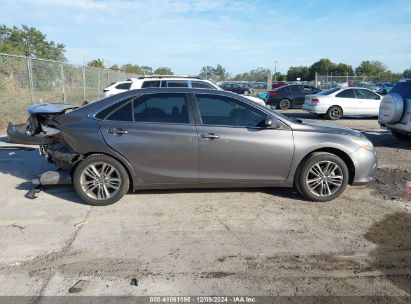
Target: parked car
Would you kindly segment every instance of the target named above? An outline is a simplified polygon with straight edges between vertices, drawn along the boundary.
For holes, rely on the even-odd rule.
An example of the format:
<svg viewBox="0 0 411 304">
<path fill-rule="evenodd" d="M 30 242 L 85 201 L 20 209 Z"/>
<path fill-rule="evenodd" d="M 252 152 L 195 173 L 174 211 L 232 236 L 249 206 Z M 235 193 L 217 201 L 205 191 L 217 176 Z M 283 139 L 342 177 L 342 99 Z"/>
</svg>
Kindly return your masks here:
<svg viewBox="0 0 411 304">
<path fill-rule="evenodd" d="M 265 89 L 267 85 L 267 83 L 261 82 L 255 82 L 257 83 L 252 83 L 252 87 L 255 89 Z"/>
<path fill-rule="evenodd" d="M 411 79 L 406 79 L 399 82 L 392 88 L 388 94 L 384 96 L 381 102 L 379 110 L 379 116 L 378 120 L 380 125 L 390 130 L 393 135 L 399 139 L 406 140 L 411 140 Z"/>
<path fill-rule="evenodd" d="M 361 82 L 357 85 L 359 86 L 357 87 L 366 88 L 375 92 L 380 88 L 374 83 L 370 82 Z"/>
<path fill-rule="evenodd" d="M 274 106 L 277 108 L 284 110 L 292 108 L 301 107 L 304 102 L 306 94 L 307 95 L 315 94 L 321 91 L 319 89 L 308 85 L 292 84 L 294 85 L 286 85 L 270 91 L 268 91 L 268 95 L 266 103 L 269 106 Z"/>
<path fill-rule="evenodd" d="M 221 87 L 223 90 L 228 91 L 234 92 L 240 94 L 246 95 L 250 95 L 254 93 L 254 91 L 252 87 L 245 84 L 235 83 L 224 83 Z"/>
<path fill-rule="evenodd" d="M 112 82 L 109 86 L 103 89 L 104 97 L 106 97 L 120 93 L 130 90 L 132 84 L 132 80 L 130 79 L 126 81 Z"/>
<path fill-rule="evenodd" d="M 283 81 L 279 81 L 277 82 L 273 82 L 272 85 L 272 89 L 278 88 L 284 86 L 288 84 L 288 83 Z"/>
<path fill-rule="evenodd" d="M 265 102 L 267 100 L 268 96 L 268 92 L 261 92 L 257 94 L 257 97 Z"/>
<path fill-rule="evenodd" d="M 175 76 L 155 76 L 151 75 L 137 78 L 131 78 L 126 81 L 118 82 L 114 83 L 105 89 L 103 90 L 106 97 L 110 96 L 133 89 L 157 87 L 165 88 L 176 87 L 180 87 L 204 89 L 209 89 L 222 90 L 224 89 L 207 80 L 197 77 Z M 265 105 L 258 98 L 248 95 L 254 93 L 253 89 L 243 84 L 240 84 L 240 89 L 235 89 L 229 90 L 240 94 L 244 94 L 251 100 L 257 103 Z"/>
<path fill-rule="evenodd" d="M 376 92 L 380 94 L 385 95 L 390 92 L 394 85 L 391 83 L 382 83 L 378 85 L 378 88 Z"/>
<path fill-rule="evenodd" d="M 260 98 L 248 95 L 249 96 L 243 96 L 246 98 L 256 103 L 261 105 L 262 106 L 266 106 L 265 102 L 262 100 Z"/>
<path fill-rule="evenodd" d="M 358 131 L 287 118 L 234 93 L 214 90 L 182 88 L 166 89 L 152 88 L 143 90 L 133 90 L 103 99 L 68 112 L 57 111 L 50 119 L 44 120 L 33 111 L 31 117 L 40 127 L 33 136 L 43 133 L 47 143 L 39 148 L 47 160 L 70 174 L 76 192 L 86 202 L 92 205 L 108 205 L 116 202 L 130 190 L 148 189 L 236 187 L 296 187 L 297 191 L 307 199 L 314 201 L 329 201 L 341 195 L 347 185 L 361 185 L 371 181 L 377 165 L 377 157 L 372 143 Z"/>
<path fill-rule="evenodd" d="M 136 78 L 131 78 L 126 81 L 122 81 L 113 83 L 109 86 L 103 89 L 104 95 L 106 97 L 110 96 L 130 90 L 135 89 L 154 87 L 183 87 L 194 88 L 217 89 L 221 89 L 210 81 L 197 77 L 176 76 L 174 75 L 168 76 L 152 75 L 150 76 L 144 76 Z"/>
<path fill-rule="evenodd" d="M 378 113 L 382 96 L 368 89 L 364 88 L 352 87 L 354 88 L 344 88 L 346 89 L 334 88 L 323 91 L 314 95 L 307 95 L 302 108 L 307 111 L 322 116 L 327 116 L 330 120 L 335 120 L 347 115 L 378 116 Z"/>
</svg>

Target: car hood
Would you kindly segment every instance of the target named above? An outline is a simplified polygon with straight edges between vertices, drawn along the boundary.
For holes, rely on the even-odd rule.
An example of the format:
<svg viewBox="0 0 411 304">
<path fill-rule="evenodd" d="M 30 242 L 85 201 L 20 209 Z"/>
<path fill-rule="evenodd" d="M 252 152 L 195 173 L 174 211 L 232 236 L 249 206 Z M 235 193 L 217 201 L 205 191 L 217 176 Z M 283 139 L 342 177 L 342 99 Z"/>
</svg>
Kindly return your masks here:
<svg viewBox="0 0 411 304">
<path fill-rule="evenodd" d="M 335 134 L 348 135 L 358 137 L 363 137 L 362 133 L 358 131 L 348 128 L 331 124 L 326 123 L 307 120 L 297 119 L 298 120 L 294 122 L 293 130 L 298 131 L 310 131 L 322 133 L 328 133 Z"/>
<path fill-rule="evenodd" d="M 49 114 L 58 114 L 63 113 L 68 110 L 78 108 L 77 106 L 69 105 L 70 104 L 54 103 L 47 103 L 43 104 L 33 105 L 28 108 L 28 112 L 30 115 Z"/>
</svg>

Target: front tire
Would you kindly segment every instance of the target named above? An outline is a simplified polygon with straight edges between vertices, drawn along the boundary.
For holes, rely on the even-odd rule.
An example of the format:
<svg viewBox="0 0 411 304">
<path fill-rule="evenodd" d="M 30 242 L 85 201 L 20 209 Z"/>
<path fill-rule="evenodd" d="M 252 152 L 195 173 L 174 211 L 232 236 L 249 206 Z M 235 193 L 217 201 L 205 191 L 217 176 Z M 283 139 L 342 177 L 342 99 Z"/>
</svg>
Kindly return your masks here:
<svg viewBox="0 0 411 304">
<path fill-rule="evenodd" d="M 88 204 L 95 206 L 104 206 L 112 204 L 118 201 L 125 195 L 129 188 L 129 177 L 123 165 L 110 156 L 98 154 L 99 155 L 91 155 L 80 162 L 74 170 L 73 178 L 73 182 L 76 193 L 80 196 L 80 198 Z"/>
<path fill-rule="evenodd" d="M 349 171 L 344 161 L 336 155 L 325 152 L 316 152 L 309 156 L 300 166 L 296 172 L 294 184 L 297 191 L 303 196 L 310 201 L 325 202 L 330 201 L 340 196 L 344 191 L 348 183 L 349 177 Z"/>
<path fill-rule="evenodd" d="M 246 90 L 242 93 L 246 96 L 250 95 L 250 91 L 248 90 Z"/>
<path fill-rule="evenodd" d="M 343 111 L 341 107 L 337 106 L 333 106 L 329 108 L 326 114 L 327 118 L 331 120 L 336 120 L 340 119 L 343 115 Z"/>
</svg>

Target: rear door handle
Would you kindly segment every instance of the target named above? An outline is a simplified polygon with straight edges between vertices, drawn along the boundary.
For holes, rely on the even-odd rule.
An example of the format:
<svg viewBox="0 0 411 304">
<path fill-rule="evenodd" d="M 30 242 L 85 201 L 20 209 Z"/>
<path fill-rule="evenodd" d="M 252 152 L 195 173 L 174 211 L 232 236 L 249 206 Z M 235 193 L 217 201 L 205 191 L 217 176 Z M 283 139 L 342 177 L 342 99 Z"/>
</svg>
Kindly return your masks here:
<svg viewBox="0 0 411 304">
<path fill-rule="evenodd" d="M 117 135 L 127 134 L 128 132 L 129 131 L 119 128 L 111 128 L 107 130 L 107 132 L 112 134 Z"/>
<path fill-rule="evenodd" d="M 204 134 L 201 134 L 201 138 L 212 139 L 218 139 L 219 137 L 219 136 L 213 133 L 208 133 Z"/>
</svg>

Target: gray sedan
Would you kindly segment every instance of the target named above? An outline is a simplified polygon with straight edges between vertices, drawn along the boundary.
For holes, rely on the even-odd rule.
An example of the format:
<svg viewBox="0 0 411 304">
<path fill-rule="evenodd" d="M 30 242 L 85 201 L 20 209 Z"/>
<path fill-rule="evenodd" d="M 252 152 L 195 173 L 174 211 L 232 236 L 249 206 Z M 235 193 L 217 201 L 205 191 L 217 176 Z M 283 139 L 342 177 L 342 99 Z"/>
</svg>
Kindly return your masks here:
<svg viewBox="0 0 411 304">
<path fill-rule="evenodd" d="M 236 94 L 222 91 L 184 88 L 160 89 L 153 88 L 130 91 L 106 98 L 71 111 L 57 113 L 50 118 L 39 122 L 39 132 L 45 135 L 46 142 L 40 149 L 49 161 L 70 172 L 75 190 L 84 201 L 92 205 L 108 205 L 116 202 L 129 191 L 146 189 L 240 187 L 295 187 L 302 196 L 311 201 L 329 201 L 341 195 L 347 185 L 361 185 L 371 181 L 377 164 L 377 158 L 372 144 L 360 132 L 325 124 L 311 123 L 298 119 L 292 120 Z"/>
</svg>

